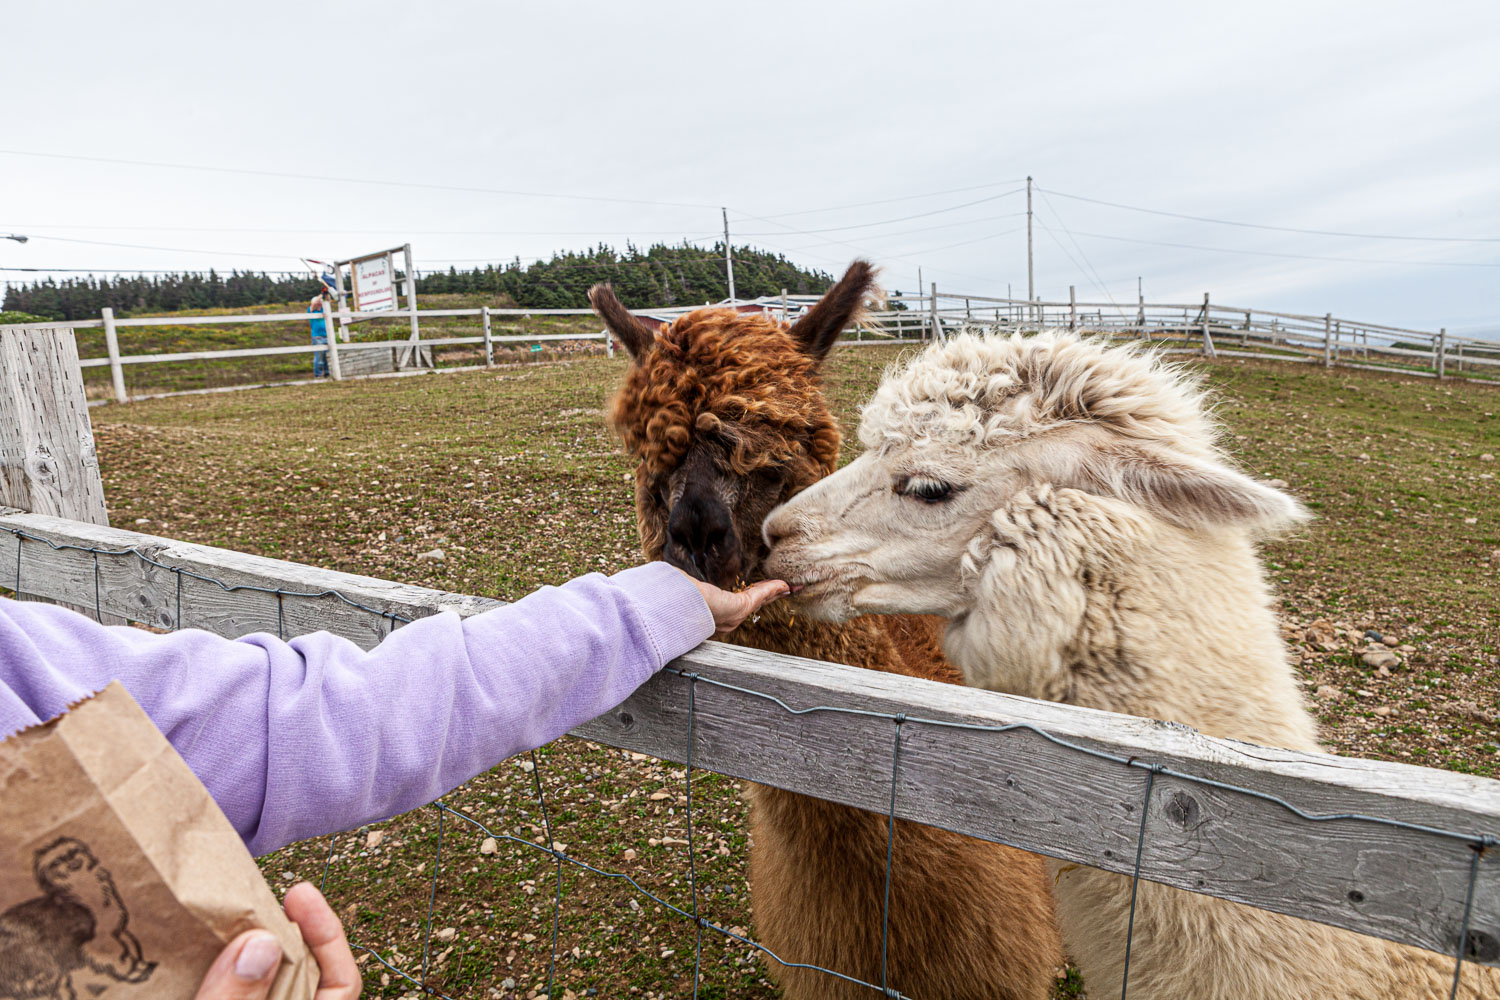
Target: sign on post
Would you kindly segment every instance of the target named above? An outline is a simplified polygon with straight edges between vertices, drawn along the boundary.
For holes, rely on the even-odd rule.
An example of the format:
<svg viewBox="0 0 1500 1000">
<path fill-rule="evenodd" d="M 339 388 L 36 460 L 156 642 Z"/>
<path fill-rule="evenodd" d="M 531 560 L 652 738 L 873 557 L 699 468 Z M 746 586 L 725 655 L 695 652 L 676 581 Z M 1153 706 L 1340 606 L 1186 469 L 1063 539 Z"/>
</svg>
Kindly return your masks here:
<svg viewBox="0 0 1500 1000">
<path fill-rule="evenodd" d="M 356 312 L 394 311 L 396 307 L 392 260 L 389 253 L 352 261 L 353 287 Z"/>
</svg>

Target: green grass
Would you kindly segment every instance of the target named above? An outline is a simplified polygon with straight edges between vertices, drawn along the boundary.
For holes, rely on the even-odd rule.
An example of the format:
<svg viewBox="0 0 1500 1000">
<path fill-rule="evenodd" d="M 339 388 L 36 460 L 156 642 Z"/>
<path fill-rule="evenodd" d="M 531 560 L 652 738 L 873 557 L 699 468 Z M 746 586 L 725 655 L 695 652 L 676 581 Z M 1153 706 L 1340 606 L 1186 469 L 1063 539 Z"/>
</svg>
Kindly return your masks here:
<svg viewBox="0 0 1500 1000">
<path fill-rule="evenodd" d="M 112 524 L 423 585 L 510 599 L 590 570 L 614 571 L 638 560 L 629 470 L 602 421 L 601 407 L 624 370 L 624 361 L 584 356 L 501 370 L 159 400 L 93 410 Z M 1494 477 L 1500 466 L 1479 456 L 1500 453 L 1500 394 L 1489 388 L 1286 364 L 1224 361 L 1206 368 L 1232 453 L 1255 476 L 1283 479 L 1319 516 L 1310 528 L 1265 550 L 1309 693 L 1327 684 L 1343 696 L 1313 700 L 1329 746 L 1340 751 L 1494 775 L 1497 762 L 1497 585 L 1500 581 L 1500 513 Z M 497 854 L 480 854 L 482 835 L 449 818 L 435 900 L 434 928 L 455 927 L 454 940 L 432 942 L 429 983 L 453 996 L 488 998 L 508 978 L 521 998 L 545 982 L 551 939 L 552 859 L 502 842 Z M 650 841 L 684 836 L 681 769 L 569 739 L 538 754 L 558 841 L 599 868 L 630 873 L 677 906 L 689 903 L 684 847 Z M 639 997 L 691 995 L 693 930 L 619 882 L 565 869 L 557 994 Z M 431 807 L 375 826 L 387 840 L 367 850 L 364 831 L 336 837 L 328 893 L 356 939 L 419 969 L 438 815 Z M 745 879 L 745 809 L 732 781 L 696 774 L 694 811 L 704 912 L 725 927 L 753 928 Z M 448 803 L 498 830 L 532 841 L 540 832 L 531 775 L 510 761 L 454 792 Z M 829 365 L 829 393 L 846 428 L 898 347 L 838 350 Z M 1306 626 L 1320 619 L 1355 630 L 1378 629 L 1413 647 L 1389 678 L 1363 666 L 1346 637 L 1327 653 L 1300 641 Z M 772 996 L 757 959 L 707 934 L 702 995 L 729 998 Z M 330 845 L 325 837 L 264 859 L 269 881 L 284 888 L 283 871 L 317 880 Z M 399 996 L 408 989 L 365 962 L 370 996 Z M 447 553 L 443 563 L 416 562 L 416 554 L 437 546 Z M 1075 977 L 1059 986 L 1058 996 L 1080 996 Z"/>
</svg>

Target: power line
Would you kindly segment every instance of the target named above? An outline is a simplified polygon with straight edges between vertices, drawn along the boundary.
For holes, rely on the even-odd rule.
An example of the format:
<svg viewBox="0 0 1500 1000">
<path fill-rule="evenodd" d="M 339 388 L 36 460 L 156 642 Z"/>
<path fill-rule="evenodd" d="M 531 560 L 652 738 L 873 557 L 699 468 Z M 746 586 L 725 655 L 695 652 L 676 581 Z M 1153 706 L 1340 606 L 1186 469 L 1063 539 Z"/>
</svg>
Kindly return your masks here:
<svg viewBox="0 0 1500 1000">
<path fill-rule="evenodd" d="M 308 180 L 499 195 L 702 209 L 720 206 L 707 204 L 530 191 L 521 190 L 363 178 L 194 164 L 189 164 L 19 150 L 0 149 L 0 154 L 61 160 L 147 167 L 300 180 Z"/>
<path fill-rule="evenodd" d="M 1005 198 L 1023 192 L 1023 188 L 947 207 L 900 217 L 859 224 L 798 231 L 809 234 L 821 234 L 867 228 L 913 220 L 946 213 Z M 748 216 L 752 218 L 761 218 L 761 221 L 770 221 L 778 225 L 784 225 L 773 221 L 775 217 L 764 217 Z M 745 236 L 774 235 L 776 234 L 752 233 L 741 233 Z"/>
<path fill-rule="evenodd" d="M 1039 190 L 1043 198 L 1056 221 L 1062 228 L 1069 240 L 1078 251 L 1087 269 L 1086 273 L 1097 289 L 1101 291 L 1120 315 L 1125 315 L 1124 311 L 1113 297 L 1083 248 L 1055 208 L 1044 188 Z M 1049 232 L 1055 242 L 1057 237 Z"/>
<path fill-rule="evenodd" d="M 1018 178 L 921 194 L 903 196 L 823 208 L 802 210 L 765 216 L 764 219 L 771 220 L 810 214 L 817 214 L 898 202 L 987 189 L 995 187 L 1022 183 L 1024 179 Z"/>
<path fill-rule="evenodd" d="M 1362 233 L 1313 229 L 1234 221 L 1138 207 L 1053 190 L 1051 193 L 1063 198 L 1148 214 L 1214 224 L 1273 231 L 1340 237 L 1371 239 L 1436 242 L 1500 243 L 1500 237 L 1445 237 Z"/>
</svg>

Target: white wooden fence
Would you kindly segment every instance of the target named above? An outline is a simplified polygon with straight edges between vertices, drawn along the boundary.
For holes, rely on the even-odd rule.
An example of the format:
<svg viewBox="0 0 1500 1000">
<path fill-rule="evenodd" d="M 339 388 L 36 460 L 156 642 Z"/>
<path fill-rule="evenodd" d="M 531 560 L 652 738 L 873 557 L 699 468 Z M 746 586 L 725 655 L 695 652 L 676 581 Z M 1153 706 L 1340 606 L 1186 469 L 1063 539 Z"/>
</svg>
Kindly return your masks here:
<svg viewBox="0 0 1500 1000">
<path fill-rule="evenodd" d="M 694 766 L 1088 865 L 1500 966 L 1500 781 L 1407 765 L 1274 749 L 1204 736 L 1186 727 L 708 642 L 681 658 L 616 709 L 578 729 L 576 736 Z M 289 636 L 321 628 L 371 647 L 400 622 L 438 613 L 479 614 L 499 602 L 229 551 L 16 508 L 15 503 L 66 482 L 42 466 L 88 467 L 91 442 L 86 408 L 43 405 L 53 419 L 74 421 L 44 440 L 33 420 L 0 451 L 0 550 L 0 586 L 163 628 L 198 627 L 232 637 L 262 630 Z M 25 358 L 31 344 L 68 339 L 67 331 L 0 331 L 0 358 Z M 55 382 L 29 389 L 30 399 L 80 399 L 79 379 L 53 368 L 32 371 Z M 0 428 L 16 420 L 18 393 L 0 397 Z M 1152 822 L 1137 854 L 1143 804 Z M 893 773 L 892 740 L 901 731 L 899 766 Z M 28 375 L 20 365 L 8 370 L 19 385 Z M 57 442 L 79 442 L 59 455 Z"/>
<path fill-rule="evenodd" d="M 1445 330 L 1429 332 L 1325 316 L 1313 316 L 1217 304 L 1205 293 L 1202 303 L 1105 303 L 1076 301 L 1044 301 L 939 292 L 935 283 L 926 295 L 891 296 L 891 307 L 849 333 L 843 344 L 916 343 L 966 327 L 1006 330 L 1062 328 L 1159 341 L 1182 341 L 1183 348 L 1209 356 L 1254 357 L 1396 371 L 1404 374 L 1500 382 L 1500 342 L 1448 336 Z M 80 359 L 81 368 L 109 366 L 114 400 L 130 401 L 125 378 L 126 366 L 327 352 L 331 378 L 342 379 L 350 353 L 399 352 L 399 366 L 421 366 L 424 352 L 436 347 L 483 345 L 485 364 L 492 365 L 494 345 L 599 339 L 612 356 L 614 343 L 604 330 L 590 334 L 492 335 L 492 322 L 546 316 L 592 316 L 589 309 L 431 309 L 399 313 L 364 313 L 324 308 L 325 330 L 346 330 L 355 321 L 408 317 L 413 331 L 410 338 L 373 341 L 345 341 L 330 335 L 329 343 L 126 355 L 119 350 L 119 328 L 305 322 L 314 317 L 304 313 L 118 318 L 106 307 L 99 319 L 33 325 L 43 328 L 104 328 L 107 355 Z M 476 335 L 421 338 L 420 319 L 475 318 L 484 332 Z M 818 297 L 781 295 L 741 301 L 735 304 L 793 318 Z M 698 307 L 692 305 L 634 310 L 641 315 L 669 319 Z"/>
</svg>

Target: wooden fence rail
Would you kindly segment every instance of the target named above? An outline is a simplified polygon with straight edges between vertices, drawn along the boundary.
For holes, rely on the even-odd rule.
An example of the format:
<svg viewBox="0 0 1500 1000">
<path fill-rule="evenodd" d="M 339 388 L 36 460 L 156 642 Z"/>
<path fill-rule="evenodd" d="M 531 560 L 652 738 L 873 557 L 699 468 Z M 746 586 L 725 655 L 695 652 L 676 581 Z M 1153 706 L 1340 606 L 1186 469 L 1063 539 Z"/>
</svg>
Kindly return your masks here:
<svg viewBox="0 0 1500 1000">
<path fill-rule="evenodd" d="M 894 739 L 902 736 L 894 808 L 897 816 L 1108 870 L 1132 872 L 1143 803 L 1149 808 L 1140 876 L 1173 886 L 1454 954 L 1473 878 L 1468 959 L 1500 966 L 1500 864 L 1489 850 L 1475 868 L 1475 846 L 1500 833 L 1500 782 L 1414 766 L 1272 749 L 1204 736 L 1185 727 L 708 642 L 681 658 L 618 708 L 576 730 L 580 737 L 678 762 L 687 758 L 689 688 L 694 690 L 694 766 L 878 812 L 891 808 Z M 323 628 L 368 648 L 403 621 L 446 611 L 468 616 L 499 605 L 495 600 L 438 591 L 38 514 L 0 510 L 0 585 L 166 628 L 191 625 L 232 637 L 259 631 L 292 635 Z M 1143 802 L 1148 767 L 1157 767 L 1150 804 Z"/>
</svg>

